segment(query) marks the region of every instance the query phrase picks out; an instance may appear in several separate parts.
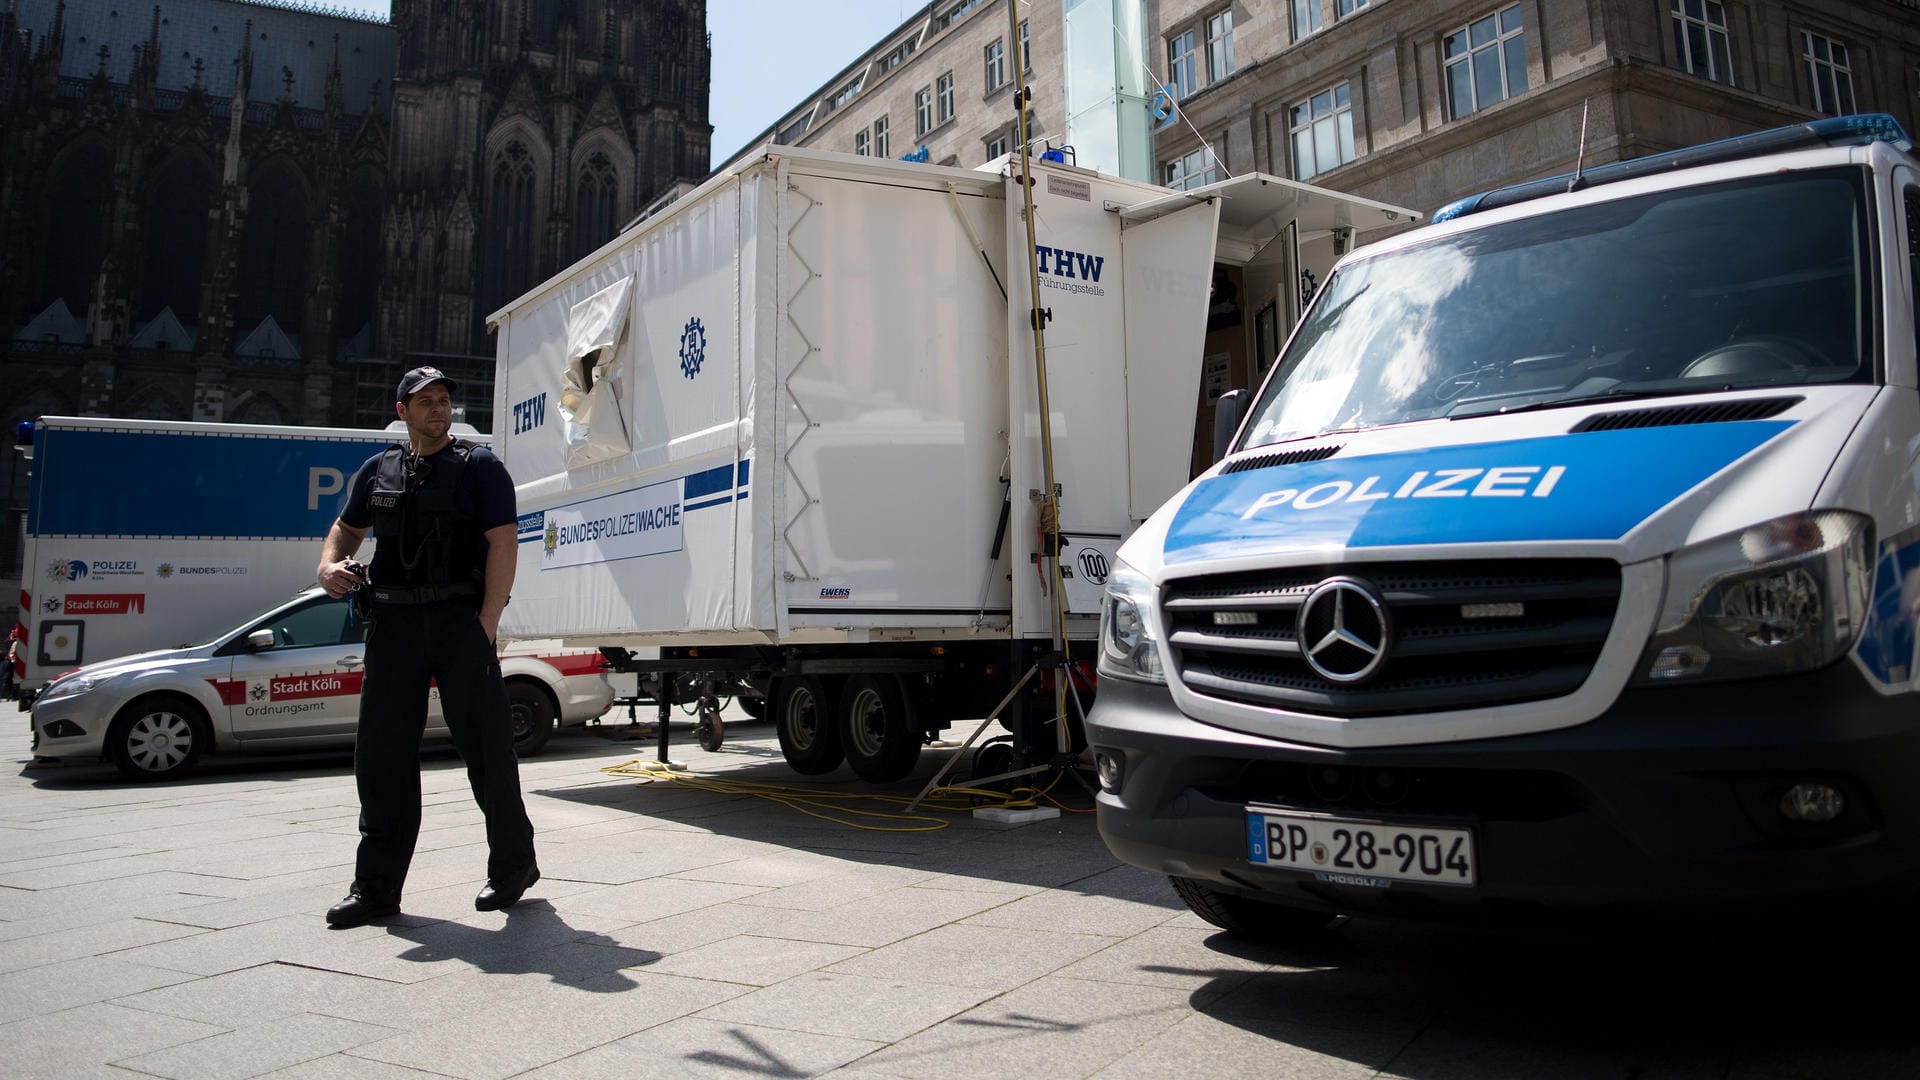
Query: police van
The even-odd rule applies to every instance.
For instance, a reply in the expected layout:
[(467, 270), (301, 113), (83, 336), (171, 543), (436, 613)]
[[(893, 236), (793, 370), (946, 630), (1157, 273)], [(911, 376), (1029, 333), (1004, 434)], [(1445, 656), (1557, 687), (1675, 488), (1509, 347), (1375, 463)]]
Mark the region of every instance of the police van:
[(1275, 939), (1317, 930), (1343, 914), (1508, 916), (1521, 912), (1795, 910), (1865, 896), (1908, 902), (1920, 880), (1920, 716), (1915, 699), (1920, 598), (1920, 394), (1914, 300), (1920, 281), (1920, 159), (1890, 116), (1858, 116), (1802, 124), (1489, 192), (1448, 206), (1429, 224), (1345, 257), (1323, 284), (1217, 464), (1163, 505), (1117, 551), (1101, 627), (1101, 693), (1089, 720), (1103, 838), (1124, 861), (1166, 874), (1195, 913), (1237, 934)]

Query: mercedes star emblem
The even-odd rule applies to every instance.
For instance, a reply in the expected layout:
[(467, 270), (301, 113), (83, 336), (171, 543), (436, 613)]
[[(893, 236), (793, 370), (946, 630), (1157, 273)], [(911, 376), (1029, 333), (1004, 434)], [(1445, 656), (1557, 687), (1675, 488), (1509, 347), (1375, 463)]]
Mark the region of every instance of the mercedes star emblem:
[(1375, 675), (1385, 660), (1389, 634), (1388, 614), (1373, 585), (1350, 576), (1325, 579), (1310, 591), (1300, 607), (1297, 622), (1297, 639), (1306, 663), (1320, 676), (1338, 684), (1357, 684)]

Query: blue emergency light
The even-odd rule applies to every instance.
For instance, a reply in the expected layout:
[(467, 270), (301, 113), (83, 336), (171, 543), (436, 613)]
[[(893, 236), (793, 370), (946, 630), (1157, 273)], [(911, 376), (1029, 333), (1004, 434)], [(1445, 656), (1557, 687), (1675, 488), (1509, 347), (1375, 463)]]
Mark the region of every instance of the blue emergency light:
[(1783, 126), (1587, 169), (1507, 186), (1456, 200), (1435, 213), (1430, 221), (1437, 223), (1488, 210), (1576, 190), (1682, 168), (1733, 161), (1782, 151), (1822, 146), (1864, 145), (1883, 141), (1904, 152), (1914, 148), (1910, 136), (1892, 115), (1880, 113), (1835, 117)]

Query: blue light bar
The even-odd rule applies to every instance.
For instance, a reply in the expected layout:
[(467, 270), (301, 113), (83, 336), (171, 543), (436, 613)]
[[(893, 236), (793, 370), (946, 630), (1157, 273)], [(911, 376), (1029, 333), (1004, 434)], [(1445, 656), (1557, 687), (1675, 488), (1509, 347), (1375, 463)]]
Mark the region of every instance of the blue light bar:
[(1604, 165), (1495, 189), (1456, 200), (1435, 213), (1430, 221), (1437, 223), (1487, 210), (1590, 187), (1695, 166), (1733, 161), (1784, 151), (1819, 146), (1865, 145), (1883, 141), (1904, 153), (1913, 150), (1912, 140), (1895, 118), (1887, 114), (1859, 114), (1789, 125)]
[(15, 447), (32, 447), (35, 427), (33, 420), (22, 420), (17, 423), (14, 439)]

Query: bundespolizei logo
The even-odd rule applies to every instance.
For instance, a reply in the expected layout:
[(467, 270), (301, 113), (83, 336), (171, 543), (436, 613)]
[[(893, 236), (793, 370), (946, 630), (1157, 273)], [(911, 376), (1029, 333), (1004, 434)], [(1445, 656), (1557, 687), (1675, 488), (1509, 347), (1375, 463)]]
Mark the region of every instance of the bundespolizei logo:
[(698, 375), (704, 363), (705, 351), (707, 342), (703, 324), (697, 316), (689, 319), (683, 330), (679, 352), (680, 368), (686, 379), (693, 379)]

